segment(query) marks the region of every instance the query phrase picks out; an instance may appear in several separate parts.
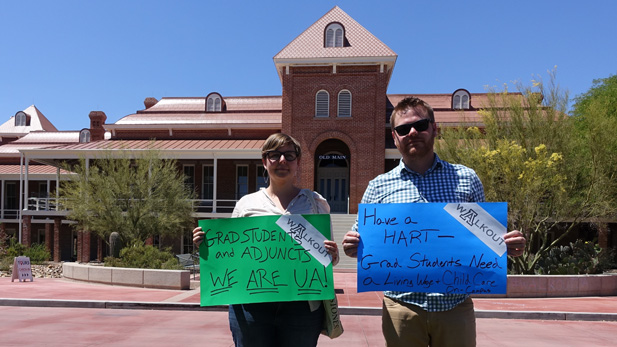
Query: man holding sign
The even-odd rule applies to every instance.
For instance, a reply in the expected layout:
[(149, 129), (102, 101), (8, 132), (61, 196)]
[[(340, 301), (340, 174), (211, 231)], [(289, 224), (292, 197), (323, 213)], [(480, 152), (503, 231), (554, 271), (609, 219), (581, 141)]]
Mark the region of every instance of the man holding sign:
[[(482, 184), (474, 171), (462, 165), (451, 164), (440, 159), (434, 152), (434, 141), (437, 135), (437, 129), (432, 108), (419, 98), (409, 97), (401, 101), (394, 109), (390, 120), (394, 142), (402, 157), (400, 164), (390, 172), (380, 175), (369, 183), (362, 200), (362, 204), (425, 203), (469, 203), (484, 202), (484, 193)], [(467, 294), (422, 293), (386, 291), (384, 297), (382, 324), (383, 333), (388, 346), (476, 346), (475, 317), (473, 303)], [(526, 241), (522, 233), (517, 230), (502, 235), (509, 255), (516, 256), (521, 255)], [(357, 257), (360, 240), (357, 220), (351, 231), (346, 234), (343, 243), (344, 253), (351, 257)]]

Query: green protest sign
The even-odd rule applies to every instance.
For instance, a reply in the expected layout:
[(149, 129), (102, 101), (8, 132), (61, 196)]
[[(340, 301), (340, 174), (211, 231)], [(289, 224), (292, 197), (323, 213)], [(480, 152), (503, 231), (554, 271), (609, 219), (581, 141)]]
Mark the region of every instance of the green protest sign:
[(330, 236), (330, 215), (274, 215), (268, 216), (200, 220), (199, 225), (205, 233), (204, 241), (200, 245), (200, 278), (201, 306), (282, 301), (323, 300), (334, 298), (334, 286), (331, 259), (322, 242)]

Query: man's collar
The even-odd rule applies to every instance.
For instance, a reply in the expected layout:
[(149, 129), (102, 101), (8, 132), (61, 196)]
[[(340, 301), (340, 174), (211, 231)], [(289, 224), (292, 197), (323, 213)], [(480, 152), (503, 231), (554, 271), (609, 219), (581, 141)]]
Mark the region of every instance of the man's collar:
[[(438, 168), (443, 166), (443, 162), (435, 152), (434, 156), (434, 160), (431, 166), (424, 174), (425, 175), (430, 173), (434, 170)], [(417, 175), (421, 175), (407, 167), (402, 158), (401, 159), (399, 165), (399, 170), (400, 168), (401, 172), (404, 170), (408, 172)]]

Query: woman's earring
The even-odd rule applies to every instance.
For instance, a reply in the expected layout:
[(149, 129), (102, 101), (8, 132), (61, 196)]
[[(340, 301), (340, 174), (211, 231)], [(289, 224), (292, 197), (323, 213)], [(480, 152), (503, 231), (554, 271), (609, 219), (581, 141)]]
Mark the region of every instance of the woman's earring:
[(264, 181), (267, 185), (268, 184), (269, 176), (267, 172), (267, 170), (264, 170), (262, 176), (264, 177)]

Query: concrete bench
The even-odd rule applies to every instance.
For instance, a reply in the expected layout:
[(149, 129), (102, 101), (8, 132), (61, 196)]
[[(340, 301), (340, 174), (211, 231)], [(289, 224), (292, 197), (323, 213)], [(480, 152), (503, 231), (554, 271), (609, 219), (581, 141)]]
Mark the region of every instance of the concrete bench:
[(190, 271), (184, 270), (167, 270), (145, 269), (127, 268), (109, 267), (90, 265), (68, 262), (62, 264), (64, 277), (70, 279), (82, 281), (106, 284), (138, 287), (149, 288), (165, 289), (186, 290), (190, 289)]

